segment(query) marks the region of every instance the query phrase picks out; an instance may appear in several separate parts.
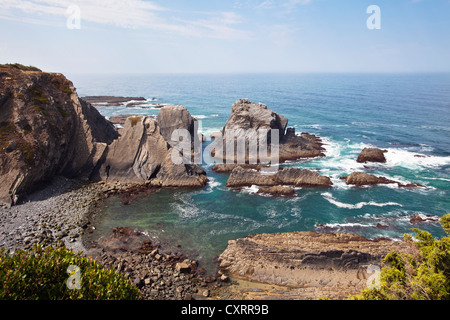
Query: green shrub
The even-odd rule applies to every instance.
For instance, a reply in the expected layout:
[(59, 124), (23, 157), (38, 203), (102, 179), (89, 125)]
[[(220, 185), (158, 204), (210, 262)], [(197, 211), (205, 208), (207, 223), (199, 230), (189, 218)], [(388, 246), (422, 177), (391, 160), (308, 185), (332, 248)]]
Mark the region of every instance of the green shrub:
[[(98, 264), (90, 258), (82, 256), (80, 252), (76, 253), (64, 247), (49, 247), (45, 248), (36, 244), (32, 250), (28, 251), (18, 250), (12, 255), (4, 249), (0, 249), (0, 299), (39, 300), (62, 300), (71, 299), (94, 300), (135, 299), (139, 297), (139, 290), (125, 278), (123, 274), (117, 273), (112, 269), (108, 269)], [(68, 266), (78, 266), (80, 273), (79, 282), (74, 274), (68, 274)], [(79, 288), (70, 289), (67, 283), (68, 279), (73, 284), (79, 283)]]
[(13, 63), (15, 64), (6, 64), (6, 66), (10, 66), (20, 70), (27, 71), (40, 71), (42, 70), (38, 68), (33, 66), (27, 66), (17, 63)]
[(368, 289), (364, 290), (358, 295), (350, 297), (350, 299), (365, 300), (450, 300), (450, 213), (440, 218), (440, 221), (447, 235), (439, 240), (434, 239), (430, 233), (419, 229), (414, 229), (416, 241), (414, 241), (410, 235), (405, 234), (404, 241), (410, 244), (416, 253), (410, 254), (391, 252), (385, 256), (382, 262), (389, 266), (386, 268), (382, 268), (380, 276), (381, 284), (380, 288), (376, 289)]

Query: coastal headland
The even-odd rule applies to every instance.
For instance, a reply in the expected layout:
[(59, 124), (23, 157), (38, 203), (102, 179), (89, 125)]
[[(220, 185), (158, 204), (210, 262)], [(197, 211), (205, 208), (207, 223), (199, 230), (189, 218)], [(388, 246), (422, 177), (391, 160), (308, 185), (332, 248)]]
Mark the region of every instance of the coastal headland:
[[(141, 290), (144, 299), (215, 299), (232, 298), (315, 299), (325, 296), (335, 299), (342, 299), (363, 289), (370, 275), (367, 271), (368, 265), (380, 265), (380, 259), (392, 249), (407, 250), (403, 243), (384, 239), (369, 240), (354, 234), (302, 232), (252, 235), (244, 238), (231, 240), (218, 260), (218, 272), (208, 276), (197, 262), (180, 252), (169, 252), (139, 230), (127, 227), (114, 229), (109, 236), (95, 241), (89, 236), (95, 228), (96, 214), (104, 199), (111, 196), (119, 196), (125, 204), (165, 188), (201, 189), (207, 185), (208, 178), (204, 170), (193, 160), (203, 139), (196, 130), (196, 119), (183, 106), (162, 106), (157, 117), (133, 115), (120, 120), (124, 127), (119, 131), (95, 109), (90, 102), (79, 97), (73, 84), (61, 74), (22, 69), (16, 66), (0, 65), (0, 201), (0, 246), (11, 250), (31, 248), (33, 244), (62, 245), (93, 257), (100, 263), (125, 274)], [(234, 189), (256, 185), (261, 192), (276, 196), (290, 196), (294, 187), (329, 188), (333, 185), (330, 178), (312, 170), (282, 167), (283, 162), (325, 156), (321, 138), (308, 133), (297, 133), (287, 126), (289, 120), (260, 103), (256, 104), (247, 99), (239, 99), (232, 107), (231, 114), (216, 142), (222, 143), (209, 150), (218, 163), (214, 170), (229, 174), (227, 188)], [(360, 186), (398, 182), (356, 171), (344, 179), (350, 185)], [(356, 161), (383, 163), (385, 150), (373, 149), (363, 151)], [(146, 99), (138, 97), (96, 97), (91, 103), (119, 103), (132, 99), (137, 105)], [(172, 139), (179, 130), (189, 133), (190, 141)], [(276, 164), (276, 169), (268, 174), (263, 169)], [(418, 184), (404, 185), (404, 187), (421, 188)], [(252, 154), (254, 150), (264, 150), (264, 158), (260, 153)], [(174, 162), (174, 155), (182, 162)]]

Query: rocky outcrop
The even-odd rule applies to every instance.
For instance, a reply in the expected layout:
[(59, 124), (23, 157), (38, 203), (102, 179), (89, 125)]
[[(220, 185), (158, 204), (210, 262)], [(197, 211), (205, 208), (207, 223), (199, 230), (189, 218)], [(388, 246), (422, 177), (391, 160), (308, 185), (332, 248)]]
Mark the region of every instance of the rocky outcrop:
[(403, 183), (382, 177), (360, 172), (354, 172), (347, 176), (340, 178), (345, 180), (347, 185), (363, 186), (367, 185), (388, 184), (396, 184), (400, 187), (409, 188), (424, 187), (423, 185), (414, 183), (403, 184)]
[(196, 125), (196, 119), (191, 116), (188, 110), (184, 107), (179, 105), (180, 106), (165, 106), (161, 108), (159, 112), (157, 117), (157, 121), (160, 127), (161, 134), (168, 143), (172, 146), (176, 146), (179, 142), (179, 141), (172, 140), (172, 135), (175, 130), (179, 129), (183, 129), (190, 133), (191, 144), (196, 138), (197, 144), (200, 141), (198, 135)]
[[(132, 183), (148, 183), (153, 186), (162, 187), (185, 187), (196, 188), (205, 186), (207, 181), (206, 174), (198, 165), (181, 163), (177, 164), (173, 161), (176, 150), (170, 147), (168, 142), (161, 133), (159, 122), (145, 116), (129, 117), (124, 126), (122, 136), (112, 143), (108, 148), (107, 154), (99, 170), (101, 179), (109, 181), (118, 181)], [(181, 160), (181, 154), (178, 154)]]
[(84, 96), (86, 97), (82, 97), (82, 99), (96, 106), (117, 106), (132, 101), (136, 101), (139, 103), (144, 103), (148, 100), (143, 97), (129, 97), (107, 96)]
[(377, 176), (361, 172), (354, 172), (349, 175), (350, 176), (343, 177), (345, 180), (347, 185), (352, 185), (361, 186), (368, 185), (385, 184), (398, 183), (395, 181), (391, 180), (384, 177), (377, 177)]
[(79, 99), (72, 83), (61, 74), (38, 71), (31, 71), (8, 65), (0, 65), (0, 174), (2, 183), (0, 187), (0, 204), (8, 206), (18, 201), (20, 195), (35, 189), (39, 182), (45, 181), (56, 175), (62, 175), (69, 178), (76, 177), (88, 178), (92, 173), (98, 161), (102, 157), (108, 143), (115, 139), (118, 135), (112, 124), (107, 121), (89, 104)]
[(99, 171), (102, 180), (112, 180), (137, 183), (144, 183), (150, 180), (159, 170), (162, 164), (165, 160), (168, 148), (167, 143), (160, 133), (158, 123), (149, 117), (139, 116), (128, 118), (124, 126), (121, 137), (114, 141), (108, 148), (107, 154)]
[(289, 160), (296, 160), (304, 158), (308, 158), (321, 157), (326, 155), (322, 152), (325, 150), (322, 146), (322, 142), (320, 138), (314, 135), (307, 133), (302, 133), (298, 136), (295, 132), (295, 128), (288, 128), (285, 135), (283, 137), (280, 142), (279, 149), (279, 162), (282, 163)]
[(325, 296), (336, 299), (345, 299), (350, 294), (356, 294), (366, 287), (367, 278), (371, 275), (366, 272), (369, 264), (380, 265), (380, 259), (392, 250), (399, 252), (407, 252), (410, 248), (403, 242), (381, 239), (369, 240), (356, 234), (334, 233), (330, 234), (311, 232), (293, 232), (294, 233), (259, 234), (235, 240), (230, 240), (226, 249), (219, 257), (220, 268), (227, 273), (239, 277), (244, 277), (248, 280), (290, 287), (290, 295), (295, 294), (295, 299), (314, 299)]
[[(260, 151), (255, 151), (265, 144), (268, 146), (266, 151), (269, 157), (272, 151), (269, 145), (273, 142), (279, 144), (279, 155), (277, 159), (279, 163), (289, 160), (296, 160), (301, 158), (305, 158), (323, 156), (323, 151), (322, 144), (319, 138), (310, 134), (295, 135), (295, 128), (287, 128), (288, 119), (281, 115), (267, 108), (267, 106), (261, 103), (256, 104), (247, 99), (241, 99), (232, 105), (232, 111), (230, 116), (221, 132), (223, 142), (211, 150), (213, 156), (228, 164), (238, 163), (239, 164), (264, 162), (263, 156)], [(245, 141), (244, 154), (237, 156), (238, 141)], [(234, 150), (227, 153), (227, 143), (230, 148), (234, 142), (235, 145)], [(242, 163), (238, 159), (245, 159)], [(278, 133), (276, 136), (274, 129)]]
[(295, 191), (292, 187), (284, 186), (275, 186), (271, 187), (259, 187), (257, 193), (259, 194), (275, 196), (293, 196), (297, 193)]
[(245, 169), (239, 166), (238, 165), (231, 173), (227, 182), (226, 187), (237, 188), (255, 185), (262, 186), (291, 185), (297, 187), (328, 187), (332, 185), (330, 178), (325, 176), (322, 176), (317, 172), (305, 169), (291, 168), (282, 168), (274, 174), (263, 174), (259, 171), (254, 169)]
[[(151, 185), (159, 187), (172, 187), (195, 188), (201, 188), (207, 185), (207, 179), (205, 171), (199, 166), (194, 164), (176, 164), (172, 159), (173, 152), (178, 152), (172, 147), (167, 153), (166, 157), (160, 169), (155, 178), (151, 181)], [(180, 158), (181, 154), (179, 154)]]
[(387, 151), (388, 150), (383, 150), (376, 148), (364, 148), (359, 155), (357, 159), (358, 164), (359, 163), (373, 162), (386, 163), (386, 159), (384, 155)]

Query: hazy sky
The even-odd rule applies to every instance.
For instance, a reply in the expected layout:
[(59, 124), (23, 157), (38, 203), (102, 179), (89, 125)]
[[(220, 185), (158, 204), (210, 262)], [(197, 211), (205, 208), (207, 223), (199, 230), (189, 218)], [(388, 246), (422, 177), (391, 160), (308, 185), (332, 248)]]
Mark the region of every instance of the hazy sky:
[[(34, 65), (47, 71), (78, 73), (169, 73), (278, 72), (423, 72), (450, 71), (450, 0), (228, 0), (167, 0), (163, 1), (125, 0), (0, 0), (0, 63), (18, 62), (27, 65)], [(369, 29), (366, 22), (372, 14), (366, 11), (371, 4), (380, 7), (381, 29)]]

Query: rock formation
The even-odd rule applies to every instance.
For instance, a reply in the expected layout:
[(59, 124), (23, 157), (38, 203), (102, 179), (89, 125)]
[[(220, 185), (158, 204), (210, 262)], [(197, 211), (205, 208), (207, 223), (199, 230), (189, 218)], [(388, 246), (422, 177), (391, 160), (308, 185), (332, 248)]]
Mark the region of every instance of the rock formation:
[(377, 176), (361, 172), (354, 172), (349, 175), (350, 176), (343, 177), (345, 180), (347, 185), (354, 185), (359, 186), (368, 185), (385, 184), (398, 183), (395, 181), (391, 180), (384, 177), (377, 177)]
[(362, 186), (366, 185), (389, 184), (396, 184), (400, 187), (410, 188), (421, 187), (426, 187), (420, 184), (412, 183), (404, 184), (400, 182), (388, 179), (384, 177), (378, 177), (370, 174), (359, 172), (353, 172), (348, 176), (342, 177), (339, 179), (345, 179), (347, 185), (351, 185)]
[[(153, 186), (162, 187), (186, 187), (193, 188), (204, 187), (207, 182), (206, 174), (198, 165), (189, 163), (176, 163), (175, 155), (181, 160), (182, 156), (177, 149), (178, 144), (170, 140), (172, 132), (176, 129), (194, 130), (194, 120), (184, 107), (178, 106), (174, 107), (165, 107), (160, 110), (161, 113), (156, 120), (146, 116), (138, 116), (127, 118), (121, 136), (109, 146), (99, 171), (101, 180), (130, 182), (142, 184), (147, 183)], [(165, 129), (159, 126), (161, 122)], [(177, 123), (177, 116), (181, 117)], [(187, 154), (191, 155), (190, 148)]]
[(260, 186), (267, 186), (290, 185), (298, 187), (330, 187), (332, 183), (329, 177), (322, 176), (317, 172), (305, 169), (291, 168), (282, 168), (274, 174), (263, 174), (255, 169), (248, 169), (238, 166), (231, 173), (226, 185), (227, 187), (238, 188), (255, 185)]
[(384, 155), (387, 151), (388, 150), (383, 150), (376, 148), (364, 148), (359, 155), (357, 159), (358, 164), (359, 163), (373, 162), (386, 163), (386, 159)]
[(284, 186), (273, 186), (271, 187), (259, 187), (258, 191), (256, 192), (259, 194), (277, 196), (293, 196), (297, 193), (295, 191), (292, 187)]
[(55, 175), (62, 175), (66, 177), (81, 177), (88, 178), (92, 173), (98, 160), (102, 157), (108, 143), (112, 142), (118, 135), (113, 126), (101, 116), (95, 108), (79, 99), (72, 83), (61, 74), (44, 72), (36, 70), (31, 71), (10, 65), (0, 65), (0, 174), (2, 182), (0, 186), (0, 204), (8, 206), (16, 202), (21, 194), (35, 189), (38, 183), (49, 179)]
[(407, 252), (409, 249), (405, 243), (386, 239), (369, 240), (356, 234), (336, 233), (331, 234), (311, 232), (293, 232), (294, 233), (259, 234), (229, 241), (226, 249), (219, 257), (220, 268), (227, 273), (253, 281), (285, 286), (290, 288), (288, 294), (296, 299), (314, 299), (325, 296), (335, 299), (345, 299), (350, 294), (356, 294), (365, 288), (370, 273), (366, 272), (369, 264), (380, 265), (380, 259), (392, 250), (399, 252)]
[[(270, 157), (271, 151), (270, 146), (271, 142), (279, 144), (279, 151), (278, 164), (288, 160), (296, 160), (301, 158), (305, 158), (323, 156), (323, 149), (320, 139), (311, 134), (304, 134), (297, 136), (294, 128), (287, 128), (288, 119), (281, 115), (267, 108), (267, 106), (261, 103), (256, 104), (247, 99), (241, 99), (232, 105), (232, 111), (230, 116), (221, 132), (223, 143), (219, 144), (218, 148), (213, 148), (212, 153), (213, 156), (228, 164), (236, 163), (240, 164), (265, 162), (259, 148), (266, 143), (268, 147), (266, 151)], [(245, 162), (239, 162), (237, 150), (239, 140), (245, 141), (245, 155), (240, 155)], [(227, 143), (230, 148), (234, 142), (235, 145), (234, 150), (227, 152)], [(273, 141), (274, 137), (278, 140)]]
[(121, 136), (108, 147), (107, 154), (100, 169), (100, 177), (104, 180), (113, 180), (127, 182), (144, 183), (150, 180), (160, 168), (165, 159), (168, 147), (166, 141), (160, 133), (158, 125), (155, 120), (142, 116), (128, 118), (124, 125), (124, 129)]
[[(44, 72), (19, 65), (0, 65), (0, 174), (2, 183), (0, 187), (0, 205), (10, 206), (19, 200), (20, 195), (32, 191), (42, 182), (49, 180), (57, 174), (69, 178), (77, 178), (97, 180), (101, 179), (146, 184), (157, 177), (153, 185), (176, 187), (203, 187), (206, 183), (205, 172), (195, 164), (177, 164), (171, 163), (171, 144), (176, 147), (177, 143), (170, 140), (171, 132), (176, 129), (185, 129), (194, 136), (195, 120), (184, 107), (164, 107), (157, 121), (150, 117), (142, 116), (129, 117), (125, 120), (123, 129), (118, 133), (111, 122), (107, 121), (91, 104), (79, 98), (72, 83), (61, 74)], [(120, 101), (128, 99), (118, 97)]]

